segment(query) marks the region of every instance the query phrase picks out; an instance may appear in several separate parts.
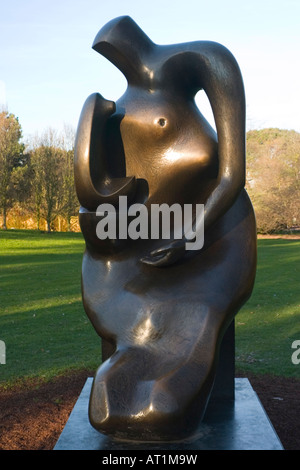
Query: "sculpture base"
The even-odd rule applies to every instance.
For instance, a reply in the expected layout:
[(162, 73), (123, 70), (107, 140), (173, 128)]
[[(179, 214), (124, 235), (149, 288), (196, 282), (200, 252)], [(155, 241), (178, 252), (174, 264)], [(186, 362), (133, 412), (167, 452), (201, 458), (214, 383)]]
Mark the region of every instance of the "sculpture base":
[[(86, 382), (76, 404), (62, 433), (53, 450), (76, 450), (129, 451), (131, 456), (134, 451), (145, 450), (187, 451), (192, 450), (284, 450), (277, 435), (248, 379), (235, 379), (235, 399), (230, 401), (212, 400), (209, 404), (204, 418), (200, 425), (196, 436), (189, 441), (167, 443), (163, 442), (151, 443), (115, 441), (100, 433), (91, 426), (88, 417), (88, 407), (92, 378), (88, 378)], [(113, 458), (111, 453), (109, 458)]]

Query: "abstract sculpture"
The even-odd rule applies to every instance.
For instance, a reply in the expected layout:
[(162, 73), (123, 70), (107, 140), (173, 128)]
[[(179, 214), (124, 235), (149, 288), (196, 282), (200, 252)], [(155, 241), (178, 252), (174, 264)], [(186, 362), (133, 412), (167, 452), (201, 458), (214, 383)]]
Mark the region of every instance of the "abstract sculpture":
[[(238, 65), (229, 51), (217, 43), (204, 41), (162, 46), (153, 43), (129, 16), (114, 19), (102, 28), (94, 40), (93, 48), (114, 64), (125, 76), (128, 82), (127, 90), (116, 103), (106, 100), (98, 93), (91, 95), (83, 107), (77, 131), (75, 151), (75, 182), (80, 205), (80, 224), (86, 244), (82, 268), (82, 296), (85, 310), (97, 333), (102, 337), (104, 361), (95, 374), (89, 404), (90, 424), (103, 433), (119, 439), (146, 441), (170, 441), (192, 437), (203, 415), (214, 383), (222, 338), (237, 312), (251, 294), (256, 272), (256, 229), (253, 209), (245, 190), (245, 104), (243, 84)], [(133, 239), (121, 237), (99, 239), (96, 232), (99, 216), (96, 212), (100, 204), (113, 204), (119, 217), (120, 196), (126, 196), (128, 204), (141, 203), (149, 210), (153, 204), (204, 204), (204, 246), (197, 250), (186, 250), (185, 236), (177, 240), (172, 232), (168, 240), (148, 238)], [(200, 88), (206, 92), (212, 108), (217, 132), (213, 130), (197, 108), (194, 98)]]

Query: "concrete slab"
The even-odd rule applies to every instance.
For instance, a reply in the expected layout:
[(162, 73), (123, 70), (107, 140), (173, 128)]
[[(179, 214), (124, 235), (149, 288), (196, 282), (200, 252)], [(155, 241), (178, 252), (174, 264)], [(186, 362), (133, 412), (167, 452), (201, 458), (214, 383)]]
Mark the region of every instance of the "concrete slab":
[(218, 400), (211, 400), (203, 420), (200, 424), (197, 434), (193, 439), (189, 441), (166, 443), (140, 443), (117, 441), (112, 440), (94, 429), (91, 425), (88, 418), (88, 407), (92, 378), (88, 378), (76, 403), (54, 450), (94, 450), (113, 451), (164, 450), (168, 451), (195, 450), (283, 450), (282, 445), (257, 395), (251, 386), (248, 379), (240, 378), (235, 379), (235, 399), (226, 401)]

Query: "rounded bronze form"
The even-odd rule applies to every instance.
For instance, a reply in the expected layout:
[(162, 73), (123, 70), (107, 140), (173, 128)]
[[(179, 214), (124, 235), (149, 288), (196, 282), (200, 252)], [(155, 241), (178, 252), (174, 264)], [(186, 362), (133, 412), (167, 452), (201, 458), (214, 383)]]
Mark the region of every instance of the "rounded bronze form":
[[(243, 83), (239, 68), (232, 54), (220, 44), (204, 41), (170, 45), (155, 45), (130, 17), (121, 17), (113, 20), (101, 29), (92, 46), (123, 72), (128, 82), (127, 90), (116, 103), (106, 100), (98, 92), (90, 96), (84, 105), (77, 132), (75, 159), (75, 174), (77, 194), (81, 204), (80, 223), (86, 243), (82, 269), (82, 295), (86, 313), (103, 342), (104, 360), (95, 375), (90, 399), (89, 412), (91, 424), (102, 433), (125, 440), (160, 441), (184, 439), (193, 435), (204, 413), (214, 383), (222, 338), (237, 312), (252, 293), (256, 268), (256, 227), (252, 205), (245, 191), (245, 103)], [(172, 233), (169, 239), (99, 239), (96, 234), (98, 204), (113, 203), (118, 215), (118, 197), (126, 195), (130, 203), (141, 202), (150, 210), (152, 204), (204, 204), (204, 247), (197, 251), (186, 251), (184, 237), (177, 241)], [(212, 108), (217, 132), (213, 130), (196, 106), (194, 98), (199, 89), (205, 90)]]

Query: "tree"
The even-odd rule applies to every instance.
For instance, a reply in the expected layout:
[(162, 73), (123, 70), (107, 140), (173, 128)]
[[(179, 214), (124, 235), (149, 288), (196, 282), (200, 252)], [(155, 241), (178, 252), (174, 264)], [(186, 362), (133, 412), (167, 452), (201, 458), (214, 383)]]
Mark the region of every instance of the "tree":
[(35, 147), (31, 153), (32, 183), (32, 188), (38, 225), (41, 217), (45, 218), (47, 223), (47, 231), (50, 232), (54, 220), (57, 215), (62, 196), (62, 185), (61, 164), (63, 151), (60, 147), (60, 143), (55, 130), (48, 128), (43, 134), (35, 143)]
[(43, 161), (41, 157), (40, 159), (40, 154), (37, 149), (33, 150), (30, 155), (31, 179), (31, 193), (33, 200), (33, 209), (35, 213), (37, 221), (37, 227), (40, 231), (41, 209), (43, 197), (43, 180), (44, 176)]
[(71, 217), (78, 213), (78, 207), (79, 205), (76, 193), (74, 181), (74, 149), (66, 151), (64, 151), (62, 157), (63, 166), (62, 171), (62, 197), (60, 213), (64, 216), (67, 222), (67, 228), (69, 232), (71, 228)]
[(62, 145), (64, 150), (62, 156), (62, 165), (61, 169), (62, 179), (62, 198), (60, 212), (63, 215), (67, 222), (67, 228), (69, 232), (71, 228), (71, 217), (78, 213), (79, 204), (78, 199), (76, 194), (74, 178), (74, 153), (75, 133), (74, 129), (70, 126), (65, 126), (64, 131), (62, 135)]
[(3, 229), (7, 228), (6, 223), (7, 211), (12, 199), (12, 176), (14, 169), (23, 165), (24, 164), (22, 157), (24, 150), (24, 144), (20, 142), (22, 135), (22, 130), (18, 118), (6, 111), (2, 111), (0, 114), (0, 205), (3, 215)]
[(24, 153), (22, 157), (22, 163), (18, 166), (14, 167), (11, 177), (11, 198), (16, 205), (20, 208), (22, 207), (23, 212), (28, 213), (28, 203), (30, 199), (31, 189), (31, 174), (29, 162), (29, 154)]
[(264, 129), (247, 132), (247, 188), (255, 209), (257, 222), (258, 231), (263, 232), (272, 232), (284, 229), (288, 229), (295, 225), (300, 225), (300, 134), (294, 131), (290, 131), (277, 129)]

